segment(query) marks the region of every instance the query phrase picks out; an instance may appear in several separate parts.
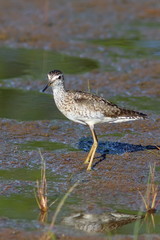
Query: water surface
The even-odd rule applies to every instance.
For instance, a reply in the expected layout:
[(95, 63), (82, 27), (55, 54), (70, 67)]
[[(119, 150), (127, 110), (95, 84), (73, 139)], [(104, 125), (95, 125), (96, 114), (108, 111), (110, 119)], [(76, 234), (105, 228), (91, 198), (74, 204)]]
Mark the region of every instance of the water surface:
[(54, 102), (52, 95), (48, 94), (41, 93), (37, 91), (28, 91), (11, 88), (0, 88), (0, 117), (2, 118), (6, 118), (20, 120), (22, 121), (27, 120), (27, 121), (34, 120), (56, 119), (65, 119), (65, 118), (59, 111), (55, 105)]
[(98, 62), (94, 60), (86, 58), (81, 58), (79, 57), (66, 55), (52, 50), (49, 51), (41, 49), (33, 49), (17, 48), (19, 49), (12, 48), (4, 48), (0, 48), (0, 79), (6, 79), (29, 75), (33, 78), (43, 77), (48, 72), (54, 69), (61, 69), (64, 73), (73, 74), (88, 72), (99, 67)]
[(135, 38), (128, 39), (127, 37), (117, 38), (99, 39), (95, 39), (89, 40), (90, 43), (105, 47), (106, 48), (108, 52), (110, 57), (133, 58), (145, 58), (149, 57), (153, 59), (154, 58), (160, 58), (160, 41), (158, 40), (147, 40), (143, 39)]

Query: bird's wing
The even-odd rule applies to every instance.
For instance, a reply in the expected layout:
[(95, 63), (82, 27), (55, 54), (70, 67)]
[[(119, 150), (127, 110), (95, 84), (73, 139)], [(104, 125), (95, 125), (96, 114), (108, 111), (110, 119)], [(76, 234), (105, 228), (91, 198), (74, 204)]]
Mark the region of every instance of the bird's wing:
[(92, 114), (93, 115), (97, 115), (97, 113), (104, 116), (110, 117), (114, 117), (116, 112), (117, 113), (121, 111), (120, 110), (117, 105), (101, 97), (97, 96), (93, 94), (81, 92), (74, 92), (74, 102), (79, 105), (79, 109), (83, 108), (84, 109), (88, 109)]
[(89, 93), (81, 92), (75, 91), (77, 92), (73, 92), (73, 98), (75, 103), (78, 104), (78, 108), (88, 109), (92, 114), (93, 115), (97, 115), (97, 113), (101, 115), (101, 116), (114, 118), (115, 117), (129, 117), (133, 119), (144, 118), (142, 119), (146, 118), (146, 114), (141, 113), (136, 111), (124, 109), (124, 108), (119, 107), (115, 104), (103, 98), (93, 94)]
[(92, 106), (92, 105), (94, 106), (95, 104), (99, 105), (103, 105), (116, 106), (116, 105), (103, 98), (93, 94), (89, 93), (82, 92), (80, 91), (76, 91), (74, 94), (74, 101), (77, 103), (82, 104), (80, 105), (86, 104)]
[(72, 99), (74, 107), (75, 108), (79, 109), (77, 110), (88, 114), (96, 118), (97, 117), (103, 118), (104, 117), (117, 118), (117, 117), (121, 118), (128, 117), (126, 118), (136, 119), (140, 118), (142, 119), (146, 118), (146, 115), (142, 113), (136, 112), (138, 111), (129, 110), (119, 107), (115, 104), (103, 98), (93, 94), (89, 93), (82, 92), (78, 91), (73, 91), (69, 93), (72, 95)]

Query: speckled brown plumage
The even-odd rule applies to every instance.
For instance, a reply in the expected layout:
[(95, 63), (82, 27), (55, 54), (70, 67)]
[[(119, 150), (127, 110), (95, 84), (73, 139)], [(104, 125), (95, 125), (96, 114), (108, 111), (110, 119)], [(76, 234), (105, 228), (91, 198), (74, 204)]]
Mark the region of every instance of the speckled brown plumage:
[(145, 119), (148, 115), (135, 111), (129, 110), (122, 108), (118, 107), (116, 104), (112, 103), (105, 99), (96, 95), (89, 93), (78, 91), (69, 91), (65, 89), (64, 82), (64, 77), (61, 71), (55, 70), (48, 73), (48, 85), (42, 90), (44, 91), (50, 86), (52, 87), (54, 99), (57, 106), (60, 111), (69, 119), (76, 122), (87, 125), (89, 126), (92, 133), (93, 138), (94, 142), (85, 162), (89, 164), (87, 170), (90, 170), (95, 152), (98, 144), (98, 141), (94, 129), (94, 125), (98, 123), (102, 123), (106, 122), (111, 123), (122, 122), (136, 120), (141, 119)]
[(146, 118), (146, 114), (141, 113), (136, 111), (126, 109), (118, 107), (117, 105), (103, 98), (90, 93), (83, 92), (79, 91), (67, 91), (67, 95), (68, 95), (73, 98), (74, 105), (75, 104), (83, 106), (84, 109), (86, 105), (90, 111), (100, 111), (104, 116), (114, 118), (124, 116), (122, 117), (141, 118)]
[(63, 89), (64, 90), (59, 90), (59, 94), (56, 94), (56, 89), (52, 91), (55, 92), (54, 96), (55, 102), (60, 111), (68, 118), (73, 121), (82, 123), (83, 124), (93, 124), (105, 122), (120, 122), (139, 119), (143, 119), (147, 116), (145, 114), (130, 110), (118, 107), (117, 105), (110, 102), (106, 100), (105, 99), (92, 94), (78, 91), (67, 91)]

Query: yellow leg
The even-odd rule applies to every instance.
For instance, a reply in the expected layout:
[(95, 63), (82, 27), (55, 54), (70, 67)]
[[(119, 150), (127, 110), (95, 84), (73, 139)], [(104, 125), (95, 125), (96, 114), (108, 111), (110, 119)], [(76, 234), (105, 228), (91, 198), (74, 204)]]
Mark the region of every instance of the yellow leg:
[(90, 171), (91, 170), (92, 164), (96, 150), (98, 145), (98, 144), (97, 142), (94, 146), (93, 144), (94, 148), (90, 159), (87, 169), (87, 171)]
[(93, 160), (98, 144), (98, 142), (96, 134), (94, 130), (94, 126), (90, 125), (92, 126), (89, 125), (90, 129), (92, 133), (93, 139), (93, 144), (87, 157), (84, 163), (88, 163), (88, 165), (87, 170), (91, 170)]
[(88, 164), (90, 161), (91, 156), (94, 149), (94, 144), (93, 144), (89, 152), (85, 161), (84, 160), (84, 164)]

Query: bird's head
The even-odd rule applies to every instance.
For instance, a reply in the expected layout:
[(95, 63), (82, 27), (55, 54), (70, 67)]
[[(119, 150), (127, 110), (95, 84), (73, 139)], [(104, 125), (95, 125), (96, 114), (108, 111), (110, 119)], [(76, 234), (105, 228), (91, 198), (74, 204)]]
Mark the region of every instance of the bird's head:
[(62, 85), (64, 80), (64, 78), (63, 73), (59, 70), (52, 70), (54, 71), (50, 71), (47, 76), (48, 76), (48, 83), (42, 91), (43, 92), (50, 86), (54, 87), (60, 85)]

